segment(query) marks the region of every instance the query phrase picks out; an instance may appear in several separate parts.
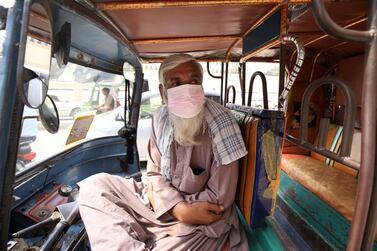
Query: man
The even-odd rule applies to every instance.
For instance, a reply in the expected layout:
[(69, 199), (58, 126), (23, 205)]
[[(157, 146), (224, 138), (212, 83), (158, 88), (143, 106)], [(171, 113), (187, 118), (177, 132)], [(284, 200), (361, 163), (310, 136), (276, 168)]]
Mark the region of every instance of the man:
[(238, 219), (234, 204), (238, 175), (238, 159), (247, 154), (238, 126), (229, 111), (217, 103), (205, 99), (202, 86), (203, 72), (201, 65), (191, 56), (184, 54), (178, 54), (166, 58), (159, 68), (160, 92), (165, 104), (156, 111), (153, 118), (151, 135), (148, 147), (149, 154), (145, 184), (106, 174), (97, 174), (79, 183), (80, 189), (79, 203), (81, 216), (84, 222), (93, 250), (248, 250), (246, 238)]
[(97, 114), (98, 114), (109, 111), (114, 109), (115, 102), (114, 98), (110, 93), (110, 89), (106, 87), (105, 86), (102, 90), (102, 94), (104, 95), (104, 100), (103, 104), (99, 105), (96, 109), (97, 109)]

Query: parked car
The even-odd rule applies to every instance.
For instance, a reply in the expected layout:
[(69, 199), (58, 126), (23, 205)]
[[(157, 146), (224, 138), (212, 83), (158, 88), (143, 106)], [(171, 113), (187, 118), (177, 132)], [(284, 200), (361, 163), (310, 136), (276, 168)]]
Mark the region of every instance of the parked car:
[[(142, 94), (138, 126), (137, 141), (139, 156), (140, 161), (147, 161), (147, 147), (150, 134), (153, 113), (158, 107), (162, 105), (162, 100), (158, 91), (147, 91)], [(113, 135), (117, 135), (119, 129), (125, 125), (123, 120), (124, 114), (124, 107), (120, 106), (112, 111), (100, 114), (95, 116), (85, 139), (90, 139), (100, 137)], [(206, 91), (206, 97), (220, 103), (220, 97), (219, 93), (212, 91)]]
[(83, 105), (79, 102), (72, 102), (65, 100), (61, 100), (58, 96), (54, 95), (49, 95), (53, 100), (54, 101), (58, 111), (60, 117), (74, 117), (79, 113), (81, 112), (81, 105)]

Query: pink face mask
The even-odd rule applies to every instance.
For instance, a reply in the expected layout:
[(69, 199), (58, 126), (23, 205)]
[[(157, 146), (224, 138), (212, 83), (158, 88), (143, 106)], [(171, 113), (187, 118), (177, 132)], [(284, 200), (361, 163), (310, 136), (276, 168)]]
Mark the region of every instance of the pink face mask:
[(205, 103), (204, 92), (202, 86), (200, 85), (185, 84), (177, 87), (171, 88), (167, 90), (168, 102), (168, 110), (175, 115), (182, 118), (192, 118), (198, 114), (199, 114), (203, 107), (204, 101)]

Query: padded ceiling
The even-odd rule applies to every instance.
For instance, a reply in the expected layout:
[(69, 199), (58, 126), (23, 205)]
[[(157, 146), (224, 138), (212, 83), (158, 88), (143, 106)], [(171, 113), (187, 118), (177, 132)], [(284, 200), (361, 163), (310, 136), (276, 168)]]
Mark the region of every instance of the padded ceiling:
[[(126, 0), (122, 1), (94, 0), (97, 9), (104, 12), (120, 29), (127, 37), (142, 58), (148, 60), (159, 60), (160, 56), (178, 52), (192, 52), (199, 55), (212, 55), (216, 58), (224, 59), (230, 46), (245, 34), (248, 29), (271, 9), (277, 6), (278, 1), (262, 1), (258, 3), (241, 5), (241, 1), (218, 4), (214, 4), (209, 1), (191, 1), (187, 0), (175, 1), (159, 1), (155, 0), (145, 1)], [(305, 9), (295, 8), (287, 15), (294, 17), (290, 20), (288, 32), (296, 36), (307, 45), (305, 49), (322, 50), (328, 49), (341, 56), (353, 55), (363, 52), (363, 43), (350, 43), (338, 44), (342, 42), (328, 36), (312, 42), (325, 34), (316, 25), (310, 6)], [(342, 27), (356, 21), (360, 21), (351, 27), (354, 29), (364, 29), (366, 22), (368, 0), (329, 0), (326, 4), (326, 8), (334, 20)], [(277, 59), (279, 54), (276, 47), (255, 56), (263, 58)], [(239, 52), (242, 43), (238, 42), (234, 47), (230, 59), (239, 60), (240, 56)]]

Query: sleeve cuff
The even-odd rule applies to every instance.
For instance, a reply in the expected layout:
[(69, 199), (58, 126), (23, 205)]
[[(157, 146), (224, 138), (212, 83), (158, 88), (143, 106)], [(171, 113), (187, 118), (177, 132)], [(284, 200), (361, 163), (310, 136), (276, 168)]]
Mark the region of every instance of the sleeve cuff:
[(174, 198), (168, 202), (166, 203), (165, 201), (165, 205), (162, 207), (158, 207), (155, 212), (156, 218), (156, 219), (160, 219), (163, 215), (171, 210), (174, 206), (180, 202), (184, 201), (185, 200), (181, 197), (176, 197)]

